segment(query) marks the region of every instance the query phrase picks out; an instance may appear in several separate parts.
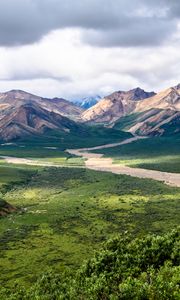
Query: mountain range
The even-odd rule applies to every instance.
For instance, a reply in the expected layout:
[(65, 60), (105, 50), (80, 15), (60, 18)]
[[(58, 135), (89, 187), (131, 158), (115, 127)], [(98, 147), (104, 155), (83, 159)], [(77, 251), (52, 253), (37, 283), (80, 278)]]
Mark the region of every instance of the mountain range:
[(139, 88), (134, 89), (126, 92), (122, 91), (119, 91), (112, 94), (99, 101), (96, 105), (82, 113), (82, 120), (88, 124), (95, 123), (104, 124), (113, 128), (129, 131), (134, 134), (145, 135), (151, 135), (178, 134), (180, 131), (180, 84), (178, 85), (167, 89), (158, 93), (150, 92), (146, 92)]
[(99, 125), (112, 128), (118, 130), (128, 131), (134, 134), (157, 136), (168, 134), (169, 135), (180, 133), (180, 84), (174, 87), (171, 87), (159, 93), (147, 92), (138, 87), (129, 91), (117, 91), (101, 99), (98, 95), (97, 98), (89, 98), (83, 99), (77, 103), (71, 102), (62, 98), (54, 98), (52, 99), (39, 97), (20, 90), (14, 90), (4, 93), (0, 93), (0, 139), (4, 141), (9, 141), (28, 136), (39, 135), (46, 135), (48, 130), (61, 132), (67, 134), (77, 133), (90, 125)]

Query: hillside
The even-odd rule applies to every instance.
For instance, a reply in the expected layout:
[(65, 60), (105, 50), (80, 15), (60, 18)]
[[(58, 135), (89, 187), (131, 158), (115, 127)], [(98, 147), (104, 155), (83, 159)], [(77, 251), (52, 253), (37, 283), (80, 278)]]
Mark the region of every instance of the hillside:
[(45, 109), (49, 111), (52, 111), (56, 113), (59, 113), (64, 116), (68, 116), (70, 118), (76, 119), (83, 111), (82, 109), (78, 107), (74, 104), (73, 103), (62, 98), (56, 98), (50, 99), (41, 97), (19, 90), (11, 90), (11, 91), (4, 93), (0, 93), (0, 118), (1, 118), (9, 111), (13, 109), (16, 109), (23, 105), (27, 104), (31, 104), (38, 105)]
[(82, 109), (70, 102), (60, 98), (48, 99), (39, 97), (26, 92), (13, 90), (9, 92), (0, 94), (0, 140), (4, 142), (22, 140), (31, 140), (31, 144), (37, 143), (46, 144), (49, 142), (50, 146), (56, 146), (60, 147), (62, 144), (65, 145), (60, 148), (69, 147), (83, 146), (87, 144), (91, 146), (118, 140), (131, 136), (130, 134), (119, 132), (118, 130), (105, 128), (98, 126), (90, 127), (78, 122), (80, 120), (80, 116)]
[(86, 122), (107, 123), (113, 122), (119, 118), (120, 117), (130, 113), (134, 111), (137, 104), (136, 102), (150, 97), (155, 94), (153, 93), (155, 92), (146, 92), (139, 88), (137, 88), (126, 92), (122, 91), (114, 92), (114, 93), (106, 97), (100, 101), (94, 106), (82, 114), (82, 119)]
[(153, 108), (159, 109), (163, 109), (167, 110), (168, 109), (180, 111), (180, 83), (179, 85), (167, 89), (162, 91), (154, 96), (141, 102), (138, 102), (135, 109), (135, 112), (145, 111), (148, 109), (155, 109)]
[(148, 93), (139, 88), (126, 92), (116, 92), (111, 95), (106, 97), (93, 107), (85, 111), (82, 115), (83, 122), (100, 123), (114, 128), (128, 131), (134, 134), (143, 135), (157, 136), (175, 134), (179, 134), (180, 129), (180, 85), (177, 86), (169, 88), (157, 94), (152, 92)]
[(77, 300), (98, 300), (102, 299), (107, 300), (114, 299), (131, 300), (129, 299), (145, 300), (179, 300), (179, 280), (180, 264), (179, 245), (180, 239), (179, 228), (161, 236), (149, 234), (140, 238), (134, 238), (126, 232), (123, 237), (119, 237), (108, 240), (100, 250), (96, 252), (94, 256), (83, 264), (76, 272), (57, 273), (49, 272), (38, 278), (37, 282), (29, 289), (17, 286), (9, 294), (9, 289), (4, 289), (0, 290), (0, 295), (8, 300), (14, 299), (31, 300), (39, 299), (40, 300), (49, 299), (60, 300), (58, 299)]
[(142, 112), (134, 113), (121, 118), (117, 121), (115, 123), (112, 128), (128, 131), (134, 134), (142, 135), (157, 136), (167, 136), (172, 134), (176, 135), (180, 133), (180, 111), (169, 109), (152, 109)]
[(7, 111), (5, 116), (1, 118), (0, 123), (0, 138), (5, 141), (13, 140), (27, 136), (43, 134), (48, 130), (56, 130), (68, 133), (75, 132), (76, 130), (80, 130), (80, 126), (76, 125), (78, 124), (73, 121), (59, 114), (52, 111), (47, 110), (32, 102), (31, 103), (22, 105), (14, 108), (11, 108), (10, 111)]
[[(86, 125), (98, 125), (112, 128), (115, 130), (123, 130), (128, 131), (133, 134), (155, 136), (179, 134), (180, 130), (180, 85), (162, 91), (157, 94), (153, 92), (146, 92), (142, 89), (136, 88), (126, 92), (122, 91), (115, 92), (101, 100), (93, 98), (87, 98), (79, 102), (79, 107), (73, 103), (60, 98), (55, 98), (51, 99), (39, 97), (20, 90), (14, 90), (0, 94), (0, 139), (4, 141), (10, 141), (22, 137), (42, 135), (47, 136), (47, 131), (63, 133), (67, 136), (72, 134), (79, 137), (90, 136), (93, 130)], [(88, 109), (84, 111), (84, 108), (93, 105)], [(94, 126), (94, 133), (96, 130), (96, 126)], [(94, 101), (97, 102), (94, 106)]]

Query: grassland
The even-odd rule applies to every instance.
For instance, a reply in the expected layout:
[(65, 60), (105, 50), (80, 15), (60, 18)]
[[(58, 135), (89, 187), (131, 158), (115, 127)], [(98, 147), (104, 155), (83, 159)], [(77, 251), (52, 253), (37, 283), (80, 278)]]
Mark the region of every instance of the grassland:
[(130, 144), (125, 145), (117, 147), (100, 150), (95, 153), (102, 153), (108, 157), (112, 157), (116, 163), (121, 163), (133, 167), (171, 172), (176, 173), (180, 173), (180, 137), (173, 136), (175, 137), (157, 137), (139, 140)]
[[(8, 144), (1, 141), (0, 146), (0, 155), (10, 155), (14, 156), (36, 158), (59, 157), (63, 157), (65, 156), (63, 151), (68, 148), (76, 148), (91, 147), (113, 142), (122, 141), (132, 136), (130, 133), (120, 131), (108, 128), (104, 128), (99, 126), (93, 126), (81, 132), (73, 133), (63, 133), (52, 131), (48, 132), (45, 136), (39, 136), (27, 137), (22, 139), (16, 140), (12, 143)], [(69, 157), (67, 153), (65, 157)]]
[(1, 247), (0, 274), (1, 285), (12, 287), (17, 281), (28, 286), (42, 273), (51, 269), (58, 272), (68, 268), (76, 270), (83, 260), (92, 256), (93, 249), (98, 249), (100, 244), (106, 239), (128, 231), (134, 236), (141, 236), (149, 232), (161, 233), (176, 227), (179, 223), (180, 215), (180, 189), (169, 187), (161, 183), (150, 180), (133, 178), (126, 176), (121, 176), (82, 169), (56, 168), (45, 168), (25, 166), (18, 167), (4, 164), (0, 166), (0, 198), (17, 207), (19, 212), (0, 219), (0, 243)]
[[(84, 131), (72, 134), (68, 134), (56, 132), (49, 132), (46, 137), (41, 136), (35, 137), (30, 137), (14, 141), (14, 143), (8, 143), (0, 142), (0, 156), (10, 156), (24, 158), (28, 158), (42, 162), (49, 162), (55, 164), (60, 164), (66, 166), (81, 166), (84, 164), (84, 160), (71, 155), (64, 151), (68, 148), (72, 148), (91, 147), (104, 144), (113, 142), (122, 141), (127, 138), (131, 137), (131, 134), (117, 130), (96, 126), (92, 127), (89, 127)], [(2, 160), (0, 163), (3, 164)]]

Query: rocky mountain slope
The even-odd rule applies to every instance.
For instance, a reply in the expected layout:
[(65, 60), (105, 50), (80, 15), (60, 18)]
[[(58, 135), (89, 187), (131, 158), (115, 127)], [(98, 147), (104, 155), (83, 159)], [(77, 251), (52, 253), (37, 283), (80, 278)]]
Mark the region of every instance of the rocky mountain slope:
[(80, 125), (66, 117), (52, 111), (47, 110), (35, 103), (28, 103), (17, 107), (13, 108), (6, 112), (6, 113), (0, 120), (0, 138), (5, 141), (8, 141), (26, 136), (33, 135), (44, 134), (48, 130), (55, 130), (60, 131), (66, 133), (70, 133), (75, 131), (79, 129)]
[(157, 136), (175, 134), (179, 134), (180, 132), (180, 112), (175, 110), (167, 109), (166, 110), (160, 109), (150, 109), (150, 110), (138, 113), (134, 113), (126, 116), (120, 119), (114, 124), (113, 128), (128, 131), (134, 134), (143, 135)]
[(61, 98), (54, 98), (52, 99), (40, 97), (20, 90), (14, 90), (4, 93), (0, 93), (0, 118), (1, 118), (5, 115), (7, 111), (9, 112), (10, 110), (17, 109), (21, 106), (25, 104), (36, 104), (49, 111), (53, 111), (54, 112), (73, 119), (78, 119), (80, 115), (83, 111), (83, 109), (77, 106), (71, 102)]
[(156, 94), (153, 92), (146, 92), (139, 88), (137, 88), (126, 92), (122, 91), (114, 92), (114, 93), (106, 97), (100, 101), (94, 106), (91, 108), (87, 110), (82, 114), (82, 118), (84, 122), (109, 123), (112, 122), (116, 120), (122, 116), (126, 115), (134, 111), (138, 102), (141, 100), (154, 96)]
[(59, 131), (64, 134), (83, 132), (87, 130), (86, 124), (95, 124), (99, 123), (112, 128), (128, 131), (134, 134), (154, 136), (168, 134), (179, 134), (180, 130), (180, 84), (163, 91), (157, 94), (153, 92), (146, 92), (139, 88), (133, 89), (127, 92), (123, 91), (115, 92), (101, 100), (94, 106), (84, 111), (83, 109), (68, 101), (60, 98), (49, 99), (36, 96), (20, 90), (13, 90), (9, 92), (0, 94), (0, 140), (7, 141), (31, 135), (44, 135), (49, 130)]
[(179, 134), (180, 130), (180, 84), (178, 85), (167, 89), (157, 94), (153, 93), (147, 93), (139, 88), (126, 92), (116, 92), (102, 100), (96, 105), (82, 114), (82, 117), (85, 122), (91, 122), (102, 123), (111, 127), (126, 130), (134, 134), (155, 136), (169, 134)]
[(180, 111), (180, 84), (178, 85), (170, 88), (163, 91), (148, 99), (146, 99), (143, 101), (139, 101), (136, 106), (135, 110), (136, 112), (145, 111), (148, 109), (155, 109), (153, 108), (162, 109), (168, 109)]

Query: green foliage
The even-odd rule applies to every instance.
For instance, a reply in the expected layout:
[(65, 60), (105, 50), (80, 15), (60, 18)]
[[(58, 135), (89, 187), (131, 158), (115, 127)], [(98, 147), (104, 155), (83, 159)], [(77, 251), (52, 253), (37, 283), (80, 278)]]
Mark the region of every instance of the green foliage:
[(18, 286), (11, 290), (5, 289), (1, 289), (0, 294), (2, 299), (12, 300), (16, 299), (27, 300), (58, 300), (62, 299), (73, 300), (116, 300), (120, 299), (127, 300), (135, 299), (140, 300), (179, 300), (180, 296), (179, 292), (180, 288), (180, 230), (178, 229), (162, 236), (148, 235), (141, 238), (133, 238), (126, 233), (126, 236), (112, 239), (105, 243), (103, 249), (99, 250), (91, 259), (84, 263), (76, 273), (68, 274), (70, 273), (55, 274), (51, 272), (44, 274), (30, 289), (25, 289)]
[(114, 129), (123, 130), (127, 130), (131, 128), (131, 127), (137, 123), (137, 120), (138, 118), (143, 116), (144, 114), (144, 112), (140, 112), (142, 113), (133, 113), (122, 117), (118, 120), (115, 123), (113, 127)]
[(0, 168), (0, 182), (0, 190), (3, 194), (1, 198), (18, 208), (17, 212), (0, 219), (1, 270), (0, 279), (3, 285), (12, 286), (15, 280), (28, 287), (43, 272), (49, 271), (52, 267), (57, 273), (69, 268), (75, 270), (79, 267), (83, 259), (89, 258), (93, 250), (98, 249), (102, 242), (115, 235), (123, 233), (127, 230), (134, 236), (143, 236), (149, 232), (156, 233), (166, 232), (179, 224), (180, 214), (179, 189), (167, 186), (162, 183), (151, 180), (134, 178), (76, 168), (36, 168), (29, 166), (14, 167), (10, 166)]
[[(11, 144), (4, 144), (0, 145), (0, 156), (12, 156), (25, 158), (44, 159), (50, 159), (50, 161), (59, 159), (58, 163), (62, 160), (63, 163), (66, 163), (66, 159), (73, 157), (64, 151), (68, 148), (76, 148), (91, 147), (114, 142), (118, 142), (131, 137), (132, 135), (128, 133), (113, 129), (109, 128), (105, 128), (100, 126), (91, 126), (93, 127), (88, 127), (82, 130), (82, 132), (66, 133), (61, 133), (52, 131), (48, 132), (48, 135), (42, 136), (36, 136), (25, 138), (18, 140)], [(50, 149), (54, 147), (56, 149)]]

